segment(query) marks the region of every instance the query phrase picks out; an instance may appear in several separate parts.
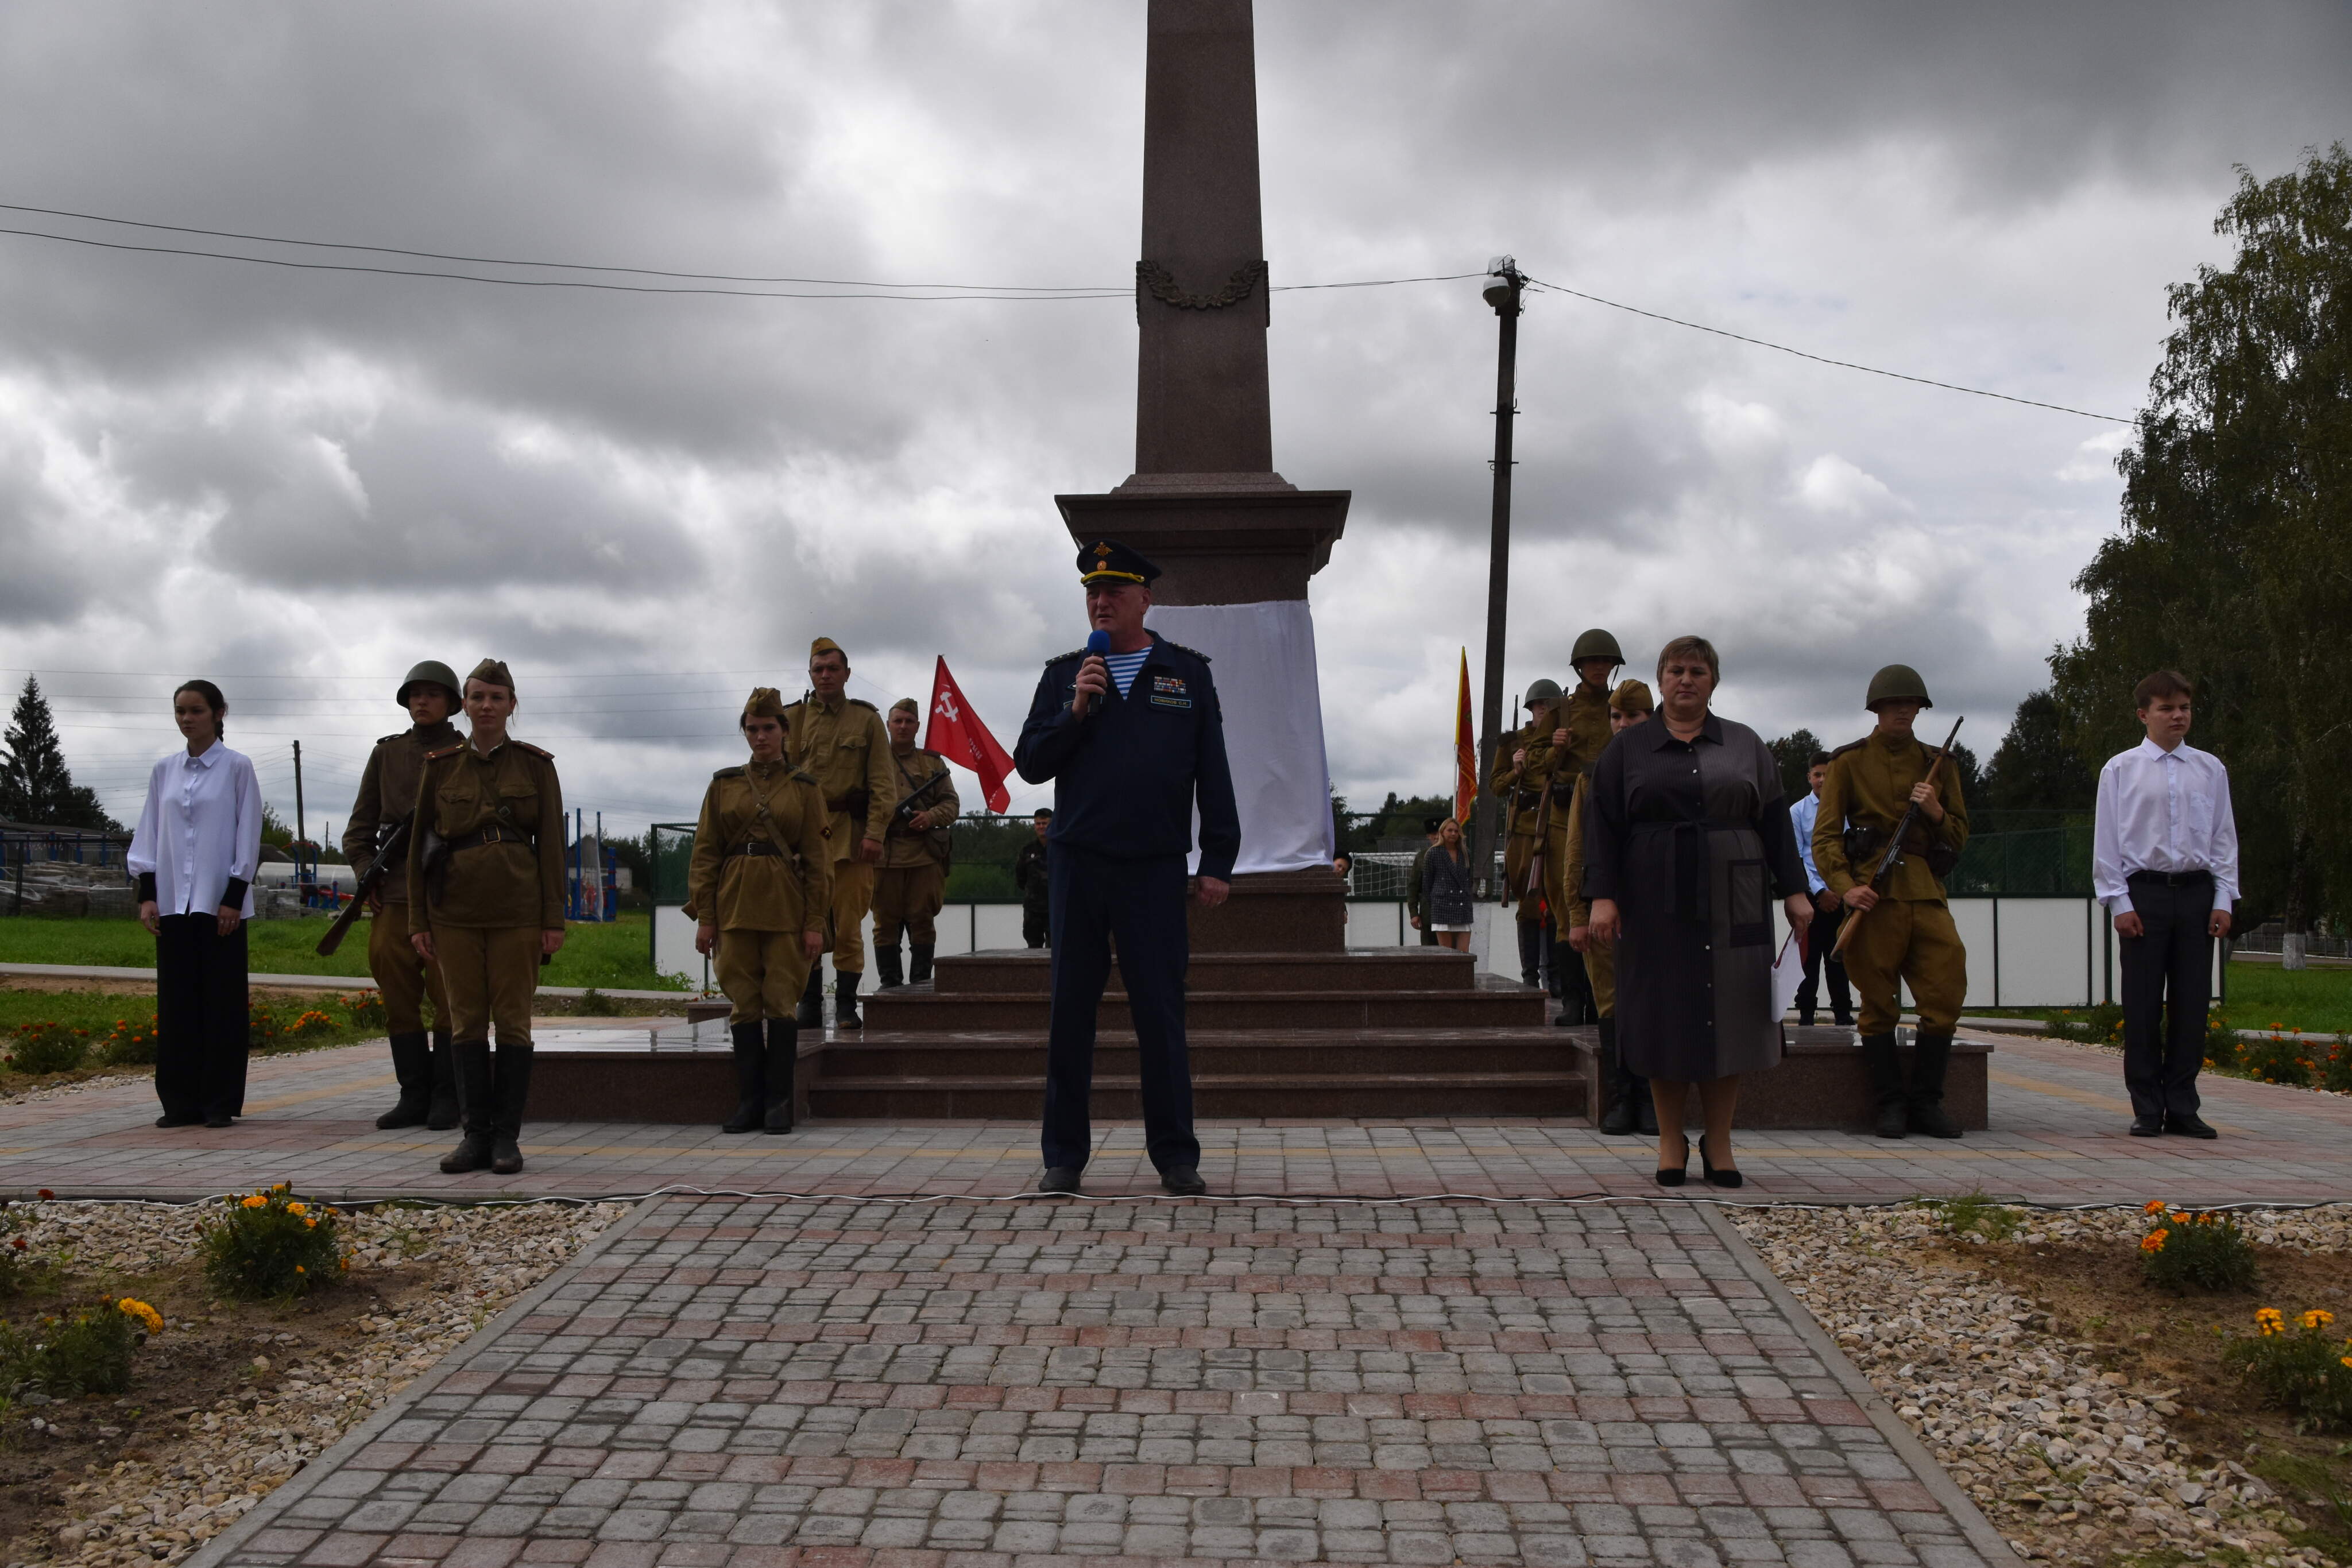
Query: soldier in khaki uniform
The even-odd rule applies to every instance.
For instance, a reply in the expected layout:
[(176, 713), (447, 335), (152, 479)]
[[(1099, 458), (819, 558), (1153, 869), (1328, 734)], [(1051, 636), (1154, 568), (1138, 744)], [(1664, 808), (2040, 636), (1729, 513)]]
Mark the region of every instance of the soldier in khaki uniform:
[(1544, 949), (1553, 972), (1553, 993), (1564, 1002), (1558, 1022), (1562, 1028), (1581, 1025), (1588, 1010), (1599, 1017), (1599, 999), (1591, 990), (1587, 967), (1572, 953), (1561, 954), (1570, 888), (1563, 874), (1570, 856), (1570, 810), (1579, 781), (1589, 775), (1613, 732), (1609, 681), (1623, 660), (1612, 634), (1596, 627), (1581, 633), (1572, 647), (1571, 661), (1579, 680), (1557, 710), (1557, 726), (1549, 740), (1552, 750), (1545, 854), (1544, 888), (1549, 945)]
[(798, 1028), (793, 1015), (807, 974), (824, 951), (833, 871), (824, 800), (814, 778), (784, 762), (786, 711), (777, 690), (764, 686), (752, 691), (739, 721), (751, 752), (748, 764), (719, 769), (705, 791), (689, 867), (687, 913), (698, 921), (697, 949), (708, 956), (715, 948), (718, 984), (732, 1004), (730, 1028), (740, 1103), (722, 1132), (785, 1134), (793, 1129)]
[[(516, 701), (512, 678), (503, 662), (485, 658), (466, 679), (463, 699), (470, 727), (469, 741), (428, 753), (419, 780), (407, 872), (415, 950), (439, 967), (449, 1002), (463, 1136), (439, 1168), (451, 1175), (488, 1167), (499, 1175), (522, 1169), (519, 1138), (533, 1064), (530, 1018), (541, 965), (562, 946), (565, 936), (565, 873), (561, 787), (551, 754), (506, 735)], [(493, 1062), (489, 1039), (495, 1024), (498, 1050)]]
[(890, 710), (887, 722), (898, 792), (872, 896), (877, 955), (882, 989), (901, 985), (899, 942), (902, 927), (908, 935), (910, 962), (905, 979), (919, 986), (930, 978), (936, 942), (934, 921), (943, 903), (950, 852), (950, 828), (961, 810), (943, 758), (914, 744), (920, 711), (912, 698), (901, 698)]
[[(1873, 676), (1865, 702), (1878, 720), (1873, 734), (1833, 751), (1814, 830), (1812, 855), (1822, 880), (1848, 908), (1844, 967), (1860, 1000), (1859, 1027), (1881, 1137), (1901, 1138), (1910, 1132), (1957, 1139), (1962, 1131), (1942, 1105), (1943, 1088), (1966, 987), (1966, 952), (1950, 914), (1942, 878), (1957, 863), (1969, 828), (1957, 771), (1947, 767), (1932, 788), (1927, 781), (1934, 754), (1912, 734), (1916, 716), (1931, 703), (1921, 677), (1908, 666), (1893, 664)], [(1864, 885), (1899, 821), (1914, 800), (1922, 810), (1882, 891)], [(1912, 1082), (1906, 1092), (1897, 1050), (1900, 986), (1907, 984), (1916, 1001), (1916, 1036)]]
[[(437, 967), (425, 961), (412, 946), (405, 854), (386, 867), (383, 880), (371, 900), (368, 949), (369, 967), (386, 1010), (390, 1049), (401, 1095), (394, 1108), (376, 1119), (378, 1129), (390, 1130), (422, 1124), (441, 1132), (457, 1125), (457, 1113), (448, 1002)], [(412, 728), (379, 739), (371, 753), (342, 837), (342, 849), (357, 880), (368, 877), (385, 835), (412, 812), (426, 754), (457, 744), (461, 737), (448, 718), (461, 702), (457, 674), (441, 661), (425, 661), (411, 668), (394, 699), (412, 716)], [(427, 1037), (421, 1007), (429, 995), (436, 1028)]]
[[(1585, 829), (1591, 772), (1589, 767), (1576, 780), (1560, 874), (1549, 893), (1562, 911), (1569, 946), (1581, 955), (1595, 1002), (1600, 1044), (1598, 1066), (1606, 1101), (1599, 1129), (1605, 1134), (1657, 1135), (1658, 1128), (1648, 1081), (1626, 1067), (1616, 1047), (1613, 946), (1590, 940), (1591, 902), (1584, 896)], [(1648, 685), (1629, 678), (1610, 695), (1608, 718), (1613, 734), (1648, 720), (1655, 706)]]
[[(832, 914), (837, 1028), (861, 1028), (856, 996), (866, 965), (861, 926), (872, 902), (875, 871), (898, 798), (886, 725), (874, 705), (845, 695), (850, 666), (845, 653), (829, 637), (813, 641), (809, 666), (811, 694), (787, 710), (786, 759), (817, 780), (828, 815), (827, 833), (833, 862)], [(821, 1025), (822, 966), (813, 964), (795, 1019), (802, 1028)]]
[[(1557, 683), (1545, 678), (1530, 684), (1522, 705), (1529, 716), (1525, 725), (1502, 737), (1487, 792), (1502, 801), (1507, 833), (1502, 902), (1516, 903), (1518, 950), (1523, 984), (1539, 984), (1544, 910), (1539, 889), (1529, 888), (1529, 867), (1545, 835), (1543, 804), (1549, 788), (1560, 692)], [(1473, 868), (1474, 879), (1484, 869)]]

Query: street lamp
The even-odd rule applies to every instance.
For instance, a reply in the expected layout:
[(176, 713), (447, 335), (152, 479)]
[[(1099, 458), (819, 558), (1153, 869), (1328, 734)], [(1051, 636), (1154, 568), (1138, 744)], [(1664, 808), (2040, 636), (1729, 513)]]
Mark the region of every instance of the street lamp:
[(1496, 804), (1486, 788), (1494, 770), (1503, 714), (1506, 622), (1507, 602), (1517, 319), (1520, 313), (1524, 278), (1511, 256), (1491, 258), (1481, 297), (1499, 317), (1499, 342), (1486, 644), (1479, 747), (1479, 792), (1471, 853), (1478, 896), (1501, 896), (1494, 872)]

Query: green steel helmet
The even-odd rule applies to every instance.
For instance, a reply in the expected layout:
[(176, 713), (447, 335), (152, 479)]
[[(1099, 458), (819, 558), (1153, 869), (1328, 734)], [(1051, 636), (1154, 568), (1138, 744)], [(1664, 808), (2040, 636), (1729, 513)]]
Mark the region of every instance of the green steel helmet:
[(1925, 684), (1916, 670), (1906, 664), (1896, 664), (1885, 666), (1873, 676), (1868, 687), (1865, 706), (1874, 712), (1882, 703), (1893, 700), (1916, 700), (1925, 707), (1933, 706)]
[(1612, 634), (1604, 629), (1593, 628), (1583, 632), (1574, 643), (1570, 662), (1577, 666), (1591, 659), (1605, 658), (1614, 665), (1622, 665), (1626, 662)]
[(1557, 704), (1561, 698), (1561, 689), (1557, 683), (1549, 679), (1538, 679), (1528, 687), (1522, 706), (1531, 710), (1539, 704)]
[(453, 707), (462, 701), (462, 687), (453, 669), (445, 663), (428, 660), (417, 664), (410, 670), (398, 689), (395, 698), (396, 704), (404, 709), (407, 706), (413, 685), (422, 683), (439, 685), (450, 693)]

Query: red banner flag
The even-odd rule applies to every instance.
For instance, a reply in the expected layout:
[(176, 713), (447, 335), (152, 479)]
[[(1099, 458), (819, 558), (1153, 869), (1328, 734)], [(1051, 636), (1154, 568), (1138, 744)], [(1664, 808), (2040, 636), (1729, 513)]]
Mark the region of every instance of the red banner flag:
[(966, 702), (941, 655), (938, 658), (924, 747), (975, 773), (982, 781), (983, 796), (991, 810), (1002, 813), (1010, 803), (1004, 780), (1013, 770), (1013, 760)]
[(1475, 809), (1478, 795), (1475, 730), (1465, 646), (1461, 654), (1454, 745), (1455, 758), (1454, 816), (1466, 826)]

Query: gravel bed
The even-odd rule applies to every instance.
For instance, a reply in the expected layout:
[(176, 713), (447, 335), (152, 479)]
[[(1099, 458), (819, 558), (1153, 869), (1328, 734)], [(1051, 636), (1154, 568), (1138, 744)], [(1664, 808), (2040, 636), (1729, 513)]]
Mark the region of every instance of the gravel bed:
[[(2297, 1524), (2270, 1485), (2232, 1461), (2200, 1468), (2168, 1427), (2179, 1389), (2135, 1385), (2125, 1373), (2102, 1371), (2095, 1348), (2056, 1335), (2050, 1312), (1983, 1271), (1965, 1269), (1940, 1249), (1931, 1267), (1926, 1244), (1949, 1239), (1933, 1214), (1916, 1209), (1754, 1207), (1736, 1212), (1740, 1230), (2023, 1556), (2062, 1563), (2111, 1563), (2119, 1552), (2170, 1551), (2199, 1558), (2229, 1548), (2259, 1564), (2334, 1564), (2322, 1552), (2290, 1546), (2281, 1532)], [(2241, 1213), (2239, 1221), (2257, 1242), (2315, 1252), (2352, 1251), (2352, 1205), (2321, 1209)], [(2137, 1209), (2027, 1213), (2018, 1242), (2135, 1244), (2145, 1226)]]
[[(347, 1216), (357, 1283), (373, 1264), (421, 1265), (436, 1275), (433, 1285), (352, 1324), (329, 1374), (314, 1366), (276, 1381), (264, 1394), (233, 1394), (190, 1414), (180, 1453), (152, 1461), (128, 1458), (64, 1490), (68, 1521), (56, 1530), (47, 1554), (37, 1552), (23, 1561), (89, 1565), (175, 1563), (216, 1534), (628, 1210), (626, 1204), (565, 1205), (548, 1203), (498, 1207), (381, 1208)], [(25, 1233), (35, 1252), (68, 1258), (76, 1275), (135, 1277), (191, 1263), (201, 1208), (114, 1203), (40, 1203), (17, 1206), (16, 1214), (35, 1218)], [(252, 1370), (267, 1375), (271, 1346), (294, 1335), (256, 1332)]]

